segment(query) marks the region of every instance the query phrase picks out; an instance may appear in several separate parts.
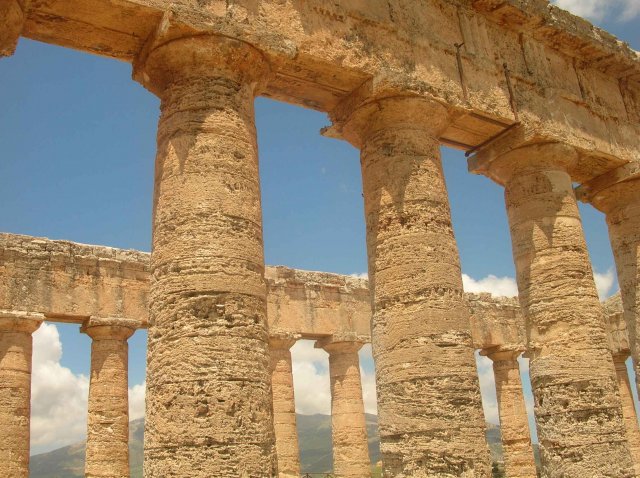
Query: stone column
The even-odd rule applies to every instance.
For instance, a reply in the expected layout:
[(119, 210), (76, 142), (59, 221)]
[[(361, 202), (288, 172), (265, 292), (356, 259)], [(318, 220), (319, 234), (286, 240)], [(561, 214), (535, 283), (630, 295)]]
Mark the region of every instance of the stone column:
[(637, 317), (640, 313), (640, 178), (636, 178), (617, 183), (595, 193), (589, 200), (597, 208), (605, 213), (608, 226), (610, 239), (615, 260), (625, 319), (629, 335), (629, 343), (636, 376), (636, 386), (640, 394), (640, 321)]
[(623, 414), (627, 436), (635, 470), (636, 476), (640, 477), (640, 428), (639, 426), (627, 368), (626, 361), (629, 356), (628, 354), (617, 354), (613, 356), (620, 393)]
[(7, 56), (11, 56), (14, 52), (21, 34), (25, 20), (29, 0), (3, 0), (0, 4), (0, 57)]
[(288, 337), (272, 337), (270, 339), (271, 369), (272, 390), (273, 396), (274, 424), (279, 478), (300, 478), (300, 463), (296, 417), (291, 353), (290, 349), (296, 342), (296, 338)]
[(330, 340), (317, 342), (316, 347), (323, 348), (329, 355), (329, 366), (331, 390), (332, 441), (333, 447), (333, 474), (338, 478), (360, 478), (369, 477), (371, 472), (371, 463), (368, 450), (368, 444), (358, 351), (362, 348), (363, 342), (334, 342)]
[(627, 443), (616, 377), (605, 328), (604, 314), (597, 293), (578, 209), (569, 172), (579, 159), (575, 149), (556, 143), (542, 143), (507, 150), (504, 154), (486, 152), (494, 155), (489, 168), (490, 176), (505, 185), (505, 198), (510, 227), (520, 301), (526, 321), (531, 377), (544, 477), (581, 477), (592, 476), (620, 478), (634, 476), (629, 448)]
[(500, 350), (486, 353), (493, 362), (501, 431), (506, 475), (510, 478), (536, 478), (537, 474), (521, 381), (519, 366), (517, 359), (522, 351), (516, 350)]
[(341, 135), (361, 150), (361, 157), (369, 266), (369, 275), (373, 306), (372, 343), (376, 369), (379, 421), (383, 467), (385, 477), (449, 476), (490, 477), (489, 454), (485, 439), (485, 426), (470, 327), (468, 306), (464, 297), (458, 251), (452, 227), (448, 197), (441, 162), (438, 137), (449, 123), (449, 112), (439, 103), (413, 97), (392, 97), (367, 103), (355, 110), (342, 126)]
[(41, 314), (34, 314), (23, 312), (11, 312), (1, 310), (0, 315), (0, 475), (6, 478), (29, 478), (30, 438), (30, 414), (32, 355), (32, 333), (38, 329), (44, 318)]
[(246, 43), (224, 37), (200, 36), (161, 41), (136, 66), (136, 76), (161, 98), (154, 199), (147, 382), (144, 472), (146, 477), (275, 477), (276, 464), (264, 273), (261, 202), (254, 110), (254, 99), (269, 68), (262, 54)]
[(85, 474), (86, 478), (118, 478), (129, 477), (129, 415), (128, 392), (128, 339), (141, 324), (136, 320), (119, 318), (92, 318), (83, 325), (81, 330), (92, 338), (91, 351), (91, 372), (88, 402), (87, 436), (86, 449)]

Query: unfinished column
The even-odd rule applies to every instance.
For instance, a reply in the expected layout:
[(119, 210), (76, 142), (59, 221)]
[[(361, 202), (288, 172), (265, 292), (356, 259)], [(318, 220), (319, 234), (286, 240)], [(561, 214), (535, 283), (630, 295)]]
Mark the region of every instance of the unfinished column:
[(601, 189), (596, 185), (589, 200), (597, 208), (605, 213), (608, 226), (610, 239), (615, 260), (625, 319), (629, 336), (629, 345), (636, 375), (636, 386), (640, 393), (640, 321), (638, 317), (640, 310), (640, 179), (636, 178), (631, 179), (607, 185)]
[(333, 455), (333, 474), (338, 478), (362, 478), (370, 476), (371, 470), (371, 463), (368, 450), (368, 444), (358, 351), (362, 348), (363, 342), (334, 342), (330, 339), (316, 343), (316, 347), (323, 348), (329, 355), (329, 366), (331, 390), (331, 412)]
[(484, 433), (485, 427), (470, 328), (468, 307), (464, 298), (458, 252), (451, 221), (447, 191), (441, 164), (438, 137), (448, 124), (449, 112), (439, 103), (413, 97), (392, 97), (364, 104), (352, 113), (341, 127), (340, 135), (361, 149), (361, 157), (369, 266), (369, 275), (373, 306), (372, 341), (376, 370), (380, 437), (384, 475), (392, 478), (437, 476), (490, 477), (489, 456)]
[(290, 349), (296, 342), (296, 338), (283, 336), (270, 337), (271, 370), (272, 389), (273, 397), (274, 425), (279, 478), (300, 478), (300, 463), (298, 439), (296, 420), (295, 402), (292, 367), (292, 362)]
[(25, 20), (27, 7), (30, 0), (3, 0), (0, 4), (0, 57), (7, 56), (11, 56), (14, 52), (21, 34)]
[(490, 164), (483, 166), (490, 176), (505, 185), (505, 198), (510, 227), (520, 300), (528, 327), (528, 353), (530, 357), (530, 374), (535, 401), (535, 409), (544, 477), (581, 477), (592, 476), (620, 478), (634, 476), (629, 448), (626, 438), (619, 392), (605, 328), (604, 313), (597, 294), (571, 178), (569, 172), (579, 159), (576, 150), (558, 143), (543, 143), (508, 150), (503, 154), (489, 150), (483, 153)]
[(38, 329), (44, 318), (41, 314), (0, 310), (0, 476), (7, 478), (29, 478), (30, 438), (30, 412), (32, 356), (32, 334)]
[(86, 478), (118, 478), (129, 477), (129, 415), (128, 392), (128, 340), (140, 325), (137, 320), (118, 318), (92, 318), (84, 324), (81, 330), (92, 338), (91, 351), (91, 372), (88, 403), (87, 436), (86, 449), (85, 474)]
[(626, 361), (629, 355), (622, 353), (613, 356), (616, 372), (622, 405), (622, 409), (627, 436), (636, 474), (640, 477), (640, 430), (639, 426), (627, 368)]
[(510, 478), (536, 478), (537, 474), (523, 392), (519, 366), (517, 359), (521, 352), (520, 350), (496, 350), (486, 354), (493, 362), (501, 431), (506, 475)]
[[(147, 57), (137, 60), (135, 76), (161, 98), (155, 183), (151, 272), (144, 467), (145, 477), (272, 477), (277, 475), (273, 423), (271, 381), (266, 314), (261, 202), (253, 103), (260, 83), (269, 70), (263, 55), (248, 44), (228, 38), (207, 35), (158, 41)], [(169, 36), (176, 35), (180, 28), (167, 27)]]

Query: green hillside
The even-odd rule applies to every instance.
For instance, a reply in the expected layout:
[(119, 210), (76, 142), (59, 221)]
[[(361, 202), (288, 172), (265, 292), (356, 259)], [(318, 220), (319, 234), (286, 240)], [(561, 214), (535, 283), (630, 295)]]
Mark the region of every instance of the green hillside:
[[(331, 425), (330, 416), (322, 415), (298, 415), (297, 419), (302, 471), (306, 473), (319, 473), (330, 472), (332, 467)], [(30, 478), (83, 478), (85, 446), (83, 442), (31, 457)], [(130, 440), (131, 478), (142, 478), (142, 455), (144, 423), (143, 418), (130, 423)], [(371, 459), (374, 464), (380, 460), (379, 439), (377, 428), (377, 416), (367, 414), (366, 419), (369, 442), (369, 450)], [(487, 435), (494, 461), (501, 461), (502, 449), (500, 442), (500, 430), (497, 426), (488, 424)]]

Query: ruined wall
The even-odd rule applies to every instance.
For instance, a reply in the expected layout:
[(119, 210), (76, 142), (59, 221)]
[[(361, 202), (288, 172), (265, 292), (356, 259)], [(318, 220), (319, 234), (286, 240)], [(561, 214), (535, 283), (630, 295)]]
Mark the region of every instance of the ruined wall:
[[(587, 180), (637, 157), (640, 114), (640, 63), (637, 52), (582, 19), (549, 5), (547, 0), (395, 0), (385, 1), (339, 0), (329, 2), (322, 0), (212, 0), (206, 1), (184, 0), (54, 0), (32, 3), (22, 35), (135, 63), (143, 62), (146, 49), (162, 35), (162, 43), (183, 35), (214, 33), (241, 39), (257, 47), (267, 56), (273, 70), (265, 95), (331, 113), (363, 86), (372, 96), (413, 93), (431, 97), (456, 109), (453, 123), (442, 136), (441, 141), (465, 149), (477, 146), (520, 120), (535, 137), (555, 138), (576, 146), (584, 153), (579, 180)], [(458, 69), (457, 49), (464, 74)]]

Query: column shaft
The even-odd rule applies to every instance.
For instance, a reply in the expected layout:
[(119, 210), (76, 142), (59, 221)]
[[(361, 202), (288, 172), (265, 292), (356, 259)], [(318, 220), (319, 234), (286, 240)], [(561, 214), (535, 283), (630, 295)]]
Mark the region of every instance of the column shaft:
[(629, 446), (634, 464), (636, 476), (640, 477), (640, 428), (638, 424), (637, 416), (626, 364), (627, 354), (622, 354), (614, 356), (614, 361), (622, 405), (622, 409)]
[(43, 318), (35, 315), (5, 313), (0, 310), (0, 476), (7, 478), (28, 478), (29, 474), (30, 439), (30, 413), (32, 354), (32, 334), (40, 325)]
[(508, 352), (499, 352), (487, 355), (493, 362), (501, 431), (506, 475), (510, 478), (536, 478), (537, 474), (530, 434), (519, 368), (517, 360), (518, 353)]
[(135, 331), (137, 322), (125, 319), (92, 319), (81, 329), (92, 338), (91, 353), (91, 372), (88, 405), (87, 436), (86, 449), (85, 474), (86, 478), (122, 478), (129, 477), (129, 415), (128, 392), (128, 339)]
[(505, 176), (505, 197), (511, 232), (520, 301), (528, 326), (528, 352), (530, 356), (530, 373), (535, 400), (537, 424), (544, 474), (550, 478), (596, 476), (620, 478), (634, 476), (623, 423), (621, 403), (605, 327), (604, 314), (598, 298), (571, 179), (565, 168), (577, 160), (576, 151), (558, 144), (545, 144), (515, 150), (496, 161)]
[(448, 122), (448, 112), (438, 104), (415, 98), (388, 98), (363, 109), (359, 129), (369, 264), (369, 274), (374, 310), (372, 325), (372, 342), (376, 368), (381, 449), (385, 476), (394, 478), (407, 477), (448, 476), (480, 477), (489, 476), (489, 457), (484, 434), (485, 427), (470, 328), (468, 307), (464, 299), (458, 252), (452, 226), (447, 191), (441, 163), (438, 135)]
[(18, 41), (22, 31), (26, 15), (26, 11), (28, 0), (3, 0), (0, 4), (0, 57), (5, 56), (11, 56), (14, 52)]
[(152, 279), (150, 293), (150, 321), (148, 355), (144, 476), (148, 477), (270, 477), (276, 474), (276, 463), (267, 326), (259, 174), (253, 103), (259, 77), (269, 71), (261, 54), (243, 42), (214, 36), (200, 36), (166, 42), (152, 51), (144, 67), (145, 84), (161, 96), (161, 117), (159, 123), (153, 222)]
[(338, 478), (362, 478), (370, 476), (371, 470), (371, 464), (368, 449), (368, 444), (358, 351), (362, 347), (362, 343), (353, 343), (344, 342), (330, 344), (323, 347), (329, 354), (329, 361), (331, 393), (332, 434), (334, 475)]
[(298, 439), (296, 420), (295, 401), (290, 347), (295, 344), (295, 340), (270, 339), (272, 389), (273, 397), (274, 425), (279, 478), (300, 478), (300, 463)]

